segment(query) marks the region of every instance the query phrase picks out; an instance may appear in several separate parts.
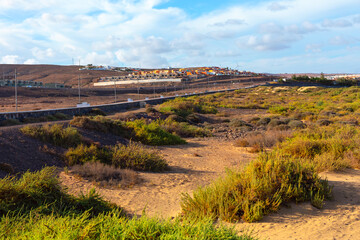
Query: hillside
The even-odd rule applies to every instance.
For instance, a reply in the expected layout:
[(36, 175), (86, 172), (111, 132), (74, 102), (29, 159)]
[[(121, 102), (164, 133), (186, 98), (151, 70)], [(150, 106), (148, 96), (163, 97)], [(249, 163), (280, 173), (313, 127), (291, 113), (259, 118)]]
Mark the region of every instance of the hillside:
[(123, 74), (118, 72), (112, 71), (97, 71), (85, 70), (79, 71), (79, 66), (71, 66), (49, 65), (32, 65), (14, 64), (16, 65), (8, 64), (0, 64), (0, 69), (1, 77), (4, 72), (5, 75), (13, 75), (16, 68), (18, 75), (18, 80), (35, 81), (39, 81), (45, 83), (62, 83), (71, 86), (78, 84), (79, 73), (83, 84), (86, 86), (95, 81), (99, 78), (105, 76), (110, 76), (119, 75)]

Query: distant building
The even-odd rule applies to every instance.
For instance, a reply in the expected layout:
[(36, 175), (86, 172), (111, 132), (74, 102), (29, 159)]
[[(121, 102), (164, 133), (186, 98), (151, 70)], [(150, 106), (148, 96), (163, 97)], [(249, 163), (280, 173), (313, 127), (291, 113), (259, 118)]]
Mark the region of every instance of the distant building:
[(66, 86), (64, 84), (58, 83), (45, 83), (44, 87), (47, 88), (65, 88)]
[[(17, 80), (17, 86), (20, 87), (42, 87), (43, 85), (43, 83), (42, 82), (28, 81), (21, 80)], [(8, 80), (10, 79), (6, 79), (4, 80), (0, 80), (0, 87), (5, 86), (14, 87), (15, 85), (15, 81), (14, 79)]]

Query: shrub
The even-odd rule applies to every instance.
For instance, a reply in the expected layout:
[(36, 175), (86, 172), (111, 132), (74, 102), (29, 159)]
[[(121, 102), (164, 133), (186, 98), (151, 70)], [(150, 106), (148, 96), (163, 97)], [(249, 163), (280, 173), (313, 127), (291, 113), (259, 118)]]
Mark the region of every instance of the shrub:
[(184, 118), (193, 113), (215, 114), (217, 113), (217, 109), (214, 107), (209, 105), (199, 98), (195, 98), (191, 97), (193, 98), (177, 98), (173, 100), (169, 101), (166, 102), (160, 105), (160, 112), (164, 113), (165, 114), (175, 114)]
[(235, 146), (244, 147), (253, 147), (258, 148), (260, 147), (261, 149), (265, 148), (269, 148), (274, 146), (278, 143), (283, 141), (288, 138), (292, 135), (292, 131), (290, 131), (289, 131), (267, 130), (269, 131), (263, 132), (256, 132), (250, 133), (244, 137), (240, 139), (235, 142)]
[(306, 126), (302, 121), (298, 120), (290, 120), (288, 124), (288, 126), (292, 129), (301, 129), (306, 127)]
[(36, 126), (26, 126), (20, 129), (21, 132), (26, 135), (40, 140), (46, 143), (50, 143), (57, 146), (65, 147), (65, 148), (69, 147), (73, 147), (78, 145), (82, 143), (83, 139), (79, 132), (75, 128), (69, 127), (64, 128), (63, 125), (57, 124), (52, 125)]
[(256, 123), (257, 126), (268, 125), (271, 120), (270, 118), (266, 117), (259, 119)]
[(156, 120), (157, 124), (166, 131), (177, 135), (181, 137), (204, 137), (211, 136), (211, 134), (208, 130), (195, 126), (189, 124), (185, 122), (177, 122), (168, 118), (165, 120)]
[(87, 162), (94, 162), (99, 161), (104, 163), (111, 164), (112, 155), (111, 150), (110, 152), (108, 148), (99, 148), (98, 146), (91, 144), (93, 145), (88, 146), (81, 144), (75, 148), (71, 148), (65, 153), (65, 157), (66, 161), (69, 166), (75, 166), (73, 165), (83, 164)]
[(149, 113), (154, 113), (158, 112), (152, 105), (148, 104), (147, 103), (145, 107), (146, 109), (146, 113), (151, 114)]
[(65, 192), (65, 191), (61, 186), (59, 180), (56, 176), (56, 167), (46, 167), (40, 171), (34, 172), (26, 172), (18, 179), (14, 177), (7, 177), (3, 179), (0, 179), (0, 216), (3, 217), (6, 215), (11, 213), (15, 215), (18, 213), (25, 214), (32, 212), (39, 214), (60, 214), (62, 215), (87, 212), (93, 216), (97, 215), (101, 213), (110, 211), (117, 208), (102, 200), (93, 190), (87, 195), (82, 195), (79, 197), (74, 197)]
[(193, 113), (189, 115), (186, 117), (186, 120), (190, 123), (194, 124), (199, 123), (202, 121), (200, 117), (199, 116), (199, 115)]
[(143, 143), (143, 144), (160, 146), (161, 145), (169, 145), (184, 144), (187, 142), (178, 136), (170, 133), (166, 131), (155, 121), (148, 124), (146, 124), (145, 120), (140, 119), (130, 122), (126, 122), (126, 126), (131, 129), (134, 133), (134, 139)]
[(252, 125), (248, 123), (243, 120), (239, 119), (232, 119), (230, 122), (230, 126), (233, 127), (252, 127)]
[(71, 168), (71, 173), (78, 175), (88, 180), (98, 182), (101, 186), (120, 187), (127, 187), (135, 184), (139, 182), (138, 174), (132, 170), (126, 169), (120, 169), (98, 162), (87, 162), (82, 165), (76, 165)]
[(122, 145), (117, 145), (113, 147), (109, 147), (101, 148), (95, 145), (88, 146), (80, 145), (76, 148), (70, 148), (65, 154), (65, 158), (68, 165), (70, 166), (87, 163), (88, 162), (99, 162), (119, 168), (136, 170), (147, 171), (161, 171), (165, 170), (169, 167), (166, 162), (156, 150), (146, 148), (143, 146), (133, 142), (130, 142), (128, 146)]
[(168, 169), (168, 165), (163, 157), (155, 150), (146, 148), (138, 143), (130, 142), (128, 146), (121, 145), (117, 145), (112, 148), (112, 165), (119, 168), (123, 168), (144, 171), (151, 171), (155, 172), (162, 171)]
[(360, 134), (357, 127), (349, 125), (329, 125), (331, 126), (313, 127), (296, 132), (293, 137), (282, 143), (275, 151), (287, 154), (299, 159), (303, 162), (312, 165), (317, 171), (330, 170), (337, 170), (352, 166), (356, 167), (360, 162), (346, 157), (357, 153), (360, 148), (360, 144), (358, 140), (360, 136)]
[(186, 122), (186, 119), (182, 117), (175, 114), (173, 114), (169, 115), (166, 119), (169, 121), (182, 122)]
[(102, 132), (106, 133), (110, 133), (130, 139), (131, 138), (144, 144), (153, 145), (171, 145), (182, 144), (187, 143), (178, 136), (172, 134), (168, 132), (160, 126), (158, 121), (154, 121), (148, 124), (144, 119), (137, 119), (133, 121), (124, 122), (107, 118), (100, 116), (94, 117), (76, 117), (69, 123), (75, 126), (90, 130)]
[(122, 121), (114, 120), (101, 116), (89, 117), (84, 116), (80, 117), (74, 117), (70, 122), (71, 125), (75, 126), (89, 130), (101, 132), (106, 133), (112, 133), (116, 135), (125, 137), (129, 137), (132, 135), (131, 134)]
[(184, 194), (182, 200), (182, 214), (186, 217), (198, 219), (207, 217), (218, 218), (227, 221), (238, 221), (241, 217), (244, 221), (251, 222), (259, 220), (265, 215), (278, 210), (281, 204), (291, 201), (299, 202), (306, 201), (312, 201), (316, 207), (321, 207), (322, 199), (330, 198), (331, 194), (331, 189), (326, 181), (321, 179), (312, 169), (303, 165), (298, 161), (284, 157), (280, 155), (262, 153), (259, 158), (251, 163), (242, 172), (228, 172), (226, 176), (207, 187), (201, 188), (194, 192), (192, 197), (188, 194)]
[(327, 126), (333, 123), (333, 122), (327, 119), (318, 119), (316, 123), (321, 126)]

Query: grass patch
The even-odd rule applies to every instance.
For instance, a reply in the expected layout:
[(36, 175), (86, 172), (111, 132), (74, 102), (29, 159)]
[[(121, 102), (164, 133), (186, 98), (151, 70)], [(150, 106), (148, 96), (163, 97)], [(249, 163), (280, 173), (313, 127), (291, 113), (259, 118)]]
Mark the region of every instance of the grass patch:
[(156, 121), (162, 128), (168, 132), (175, 134), (181, 137), (207, 137), (211, 136), (211, 134), (208, 130), (195, 126), (191, 125), (186, 122), (178, 122), (171, 119), (173, 118), (168, 118), (165, 120), (158, 120)]
[(100, 186), (121, 187), (127, 187), (132, 186), (136, 184), (140, 181), (137, 173), (131, 170), (127, 169), (120, 169), (98, 162), (87, 162), (82, 165), (76, 165), (71, 168), (71, 173), (79, 176), (85, 179), (99, 183)]
[(92, 216), (95, 216), (101, 213), (107, 212), (118, 208), (104, 201), (97, 195), (95, 191), (90, 191), (88, 195), (82, 195), (78, 197), (74, 197), (65, 192), (61, 186), (59, 180), (56, 176), (56, 168), (52, 167), (47, 167), (42, 170), (35, 172), (26, 172), (18, 180), (14, 177), (7, 177), (3, 179), (0, 179), (0, 216), (3, 217), (10, 213), (15, 214), (28, 214), (32, 212), (43, 215), (54, 214), (66, 215), (71, 214), (80, 214), (86, 211)]
[(251, 163), (241, 172), (228, 172), (224, 178), (218, 180), (208, 187), (200, 188), (194, 192), (193, 197), (188, 194), (184, 194), (182, 200), (182, 214), (186, 217), (198, 219), (209, 217), (214, 219), (219, 218), (226, 221), (237, 221), (241, 219), (248, 222), (260, 220), (264, 215), (278, 210), (281, 204), (291, 201), (299, 202), (306, 201), (312, 201), (315, 207), (320, 207), (323, 199), (330, 198), (331, 190), (326, 180), (321, 180), (311, 167), (304, 166), (299, 161), (287, 158), (274, 154), (267, 154), (263, 153), (256, 160)]
[(168, 166), (165, 160), (156, 150), (147, 148), (139, 144), (132, 142), (130, 142), (128, 146), (122, 145), (117, 145), (113, 147), (106, 147), (102, 148), (95, 145), (90, 146), (80, 145), (75, 148), (71, 148), (65, 153), (65, 157), (67, 164), (71, 166), (75, 165), (82, 164), (89, 162), (101, 162), (105, 164), (111, 165), (117, 168), (157, 172), (166, 170)]
[(134, 134), (134, 139), (144, 144), (157, 146), (164, 145), (171, 145), (184, 144), (187, 142), (178, 136), (170, 133), (163, 129), (159, 124), (160, 123), (156, 121), (150, 122), (152, 123), (147, 124), (145, 120), (141, 119), (138, 119), (131, 122), (126, 122), (127, 127), (133, 130)]
[(195, 222), (175, 220), (176, 221), (164, 220), (160, 220), (156, 218), (143, 217), (130, 219), (123, 217), (116, 213), (112, 213), (104, 214), (95, 218), (90, 218), (87, 213), (79, 215), (71, 216), (47, 216), (40, 218), (33, 214), (28, 217), (18, 216), (20, 217), (5, 217), (0, 220), (0, 238), (13, 239), (31, 238), (32, 239), (114, 239), (200, 239), (198, 240), (213, 239), (242, 240), (253, 240), (254, 238), (246, 234), (238, 236), (234, 230), (227, 228), (223, 226), (215, 227), (211, 221), (206, 219), (201, 221)]
[(64, 128), (63, 125), (57, 124), (52, 125), (36, 126), (26, 126), (20, 129), (21, 132), (26, 135), (40, 140), (46, 143), (50, 143), (57, 146), (65, 147), (65, 148), (69, 147), (73, 147), (78, 145), (83, 142), (83, 139), (79, 132), (75, 128), (69, 127)]
[(89, 130), (94, 131), (96, 131), (106, 133), (110, 133), (128, 138), (131, 137), (131, 133), (127, 128), (124, 122), (117, 120), (113, 120), (109, 118), (102, 116), (89, 117), (85, 116), (82, 116), (78, 117), (74, 117), (70, 122), (71, 125)]
[[(149, 123), (142, 119), (137, 119), (133, 121), (129, 121), (125, 122), (117, 120), (113, 120), (102, 116), (98, 116), (94, 117), (75, 117), (69, 124), (86, 129), (96, 131), (107, 133), (111, 133), (128, 139), (132, 139), (140, 142), (144, 144), (156, 146), (163, 145), (169, 145), (184, 144), (187, 142), (178, 136), (170, 133), (165, 128), (160, 125), (161, 121), (154, 121)], [(194, 132), (196, 130), (190, 129)]]
[(290, 131), (269, 130), (265, 132), (252, 132), (246, 135), (246, 136), (235, 141), (235, 146), (242, 147), (253, 147), (254, 149), (258, 149), (261, 150), (265, 148), (270, 148), (276, 145), (277, 143), (282, 142), (286, 139), (292, 136), (292, 132)]
[(210, 114), (215, 114), (218, 112), (216, 108), (207, 104), (208, 103), (202, 100), (204, 99), (197, 97), (190, 97), (188, 98), (177, 98), (173, 100), (169, 101), (166, 102), (160, 105), (159, 110), (160, 112), (168, 115), (175, 114), (184, 118), (185, 118), (191, 114), (196, 113)]
[(313, 127), (296, 132), (293, 137), (282, 143), (279, 147), (274, 150), (277, 152), (290, 155), (299, 159), (303, 162), (311, 163), (317, 171), (332, 170), (338, 170), (350, 167), (356, 168), (360, 166), (360, 141), (359, 143), (360, 133), (357, 126), (343, 125), (336, 124), (336, 125), (318, 127)]

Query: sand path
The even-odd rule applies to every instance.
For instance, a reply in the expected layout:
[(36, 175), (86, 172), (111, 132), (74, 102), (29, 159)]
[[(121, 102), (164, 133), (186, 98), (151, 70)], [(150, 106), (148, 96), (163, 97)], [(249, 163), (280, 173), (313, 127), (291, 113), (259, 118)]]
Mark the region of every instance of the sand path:
[[(160, 173), (140, 173), (140, 177), (145, 180), (140, 184), (128, 189), (113, 189), (95, 188), (105, 199), (117, 204), (125, 209), (130, 214), (141, 214), (145, 208), (148, 216), (174, 217), (180, 213), (180, 207), (181, 193), (191, 193), (200, 186), (205, 186), (226, 172), (226, 168), (233, 169), (237, 169), (246, 164), (253, 159), (253, 155), (248, 153), (243, 149), (234, 147), (231, 142), (220, 142), (215, 139), (190, 139), (186, 145), (176, 146), (159, 147), (162, 154), (168, 162), (171, 167), (170, 172)], [(62, 172), (60, 175), (64, 185), (68, 187), (70, 192), (76, 194), (80, 192), (86, 192), (95, 185), (90, 182), (82, 180)]]

